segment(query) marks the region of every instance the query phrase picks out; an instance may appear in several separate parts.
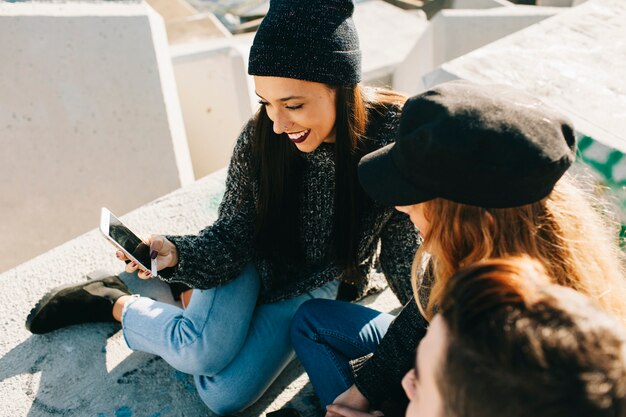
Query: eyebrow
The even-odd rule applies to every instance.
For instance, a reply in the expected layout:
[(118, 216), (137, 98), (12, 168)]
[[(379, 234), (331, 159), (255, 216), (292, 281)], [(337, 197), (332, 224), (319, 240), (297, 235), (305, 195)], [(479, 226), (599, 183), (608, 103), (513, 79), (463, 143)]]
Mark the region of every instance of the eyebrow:
[[(285, 98), (280, 98), (279, 101), (284, 102), (291, 100), (298, 99), (302, 99), (306, 98), (303, 96), (295, 96), (291, 95), (293, 96), (283, 97)], [(267, 101), (267, 100), (255, 91), (255, 94), (262, 99)]]

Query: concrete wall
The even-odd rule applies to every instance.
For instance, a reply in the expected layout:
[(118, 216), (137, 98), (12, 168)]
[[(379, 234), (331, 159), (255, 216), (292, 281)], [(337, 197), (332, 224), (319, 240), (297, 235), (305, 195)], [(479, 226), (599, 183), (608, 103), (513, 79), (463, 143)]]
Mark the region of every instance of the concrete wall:
[(0, 237), (0, 271), (21, 263), (98, 225), (99, 206), (107, 206), (120, 215), (194, 180), (193, 176), (162, 19), (146, 5), (126, 3), (102, 4), (0, 3), (0, 148)]
[(225, 166), (229, 161), (235, 141), (242, 127), (253, 114), (244, 59), (236, 48), (219, 44), (201, 46), (193, 50), (175, 50), (172, 59), (177, 82), (195, 177), (200, 178)]
[(359, 35), (360, 44), (362, 52), (362, 60), (363, 82), (367, 84), (373, 84), (380, 85), (382, 80), (386, 79), (390, 81), (395, 68), (405, 60), (414, 44), (426, 28), (428, 24), (425, 14), (408, 12), (385, 2), (381, 0), (371, 0), (356, 5), (354, 16), (354, 22)]
[(450, 0), (451, 5), (450, 9), (483, 9), (499, 7), (503, 7), (515, 6), (515, 4), (505, 0)]
[(536, 4), (539, 6), (558, 7), (570, 7), (579, 5), (583, 3), (588, 0), (537, 0)]
[(563, 10), (559, 8), (542, 8), (531, 6), (512, 6), (484, 9), (486, 10), (463, 10), (447, 9), (440, 12), (431, 20), (428, 27), (417, 41), (405, 61), (398, 66), (393, 75), (393, 88), (411, 94), (416, 94), (426, 89), (422, 77), (440, 65), (446, 62), (503, 37), (541, 21)]
[(155, 9), (162, 17), (165, 24), (170, 45), (204, 41), (211, 39), (228, 37), (232, 36), (222, 23), (218, 20), (214, 14), (206, 11), (201, 13), (184, 0), (146, 0), (149, 5)]

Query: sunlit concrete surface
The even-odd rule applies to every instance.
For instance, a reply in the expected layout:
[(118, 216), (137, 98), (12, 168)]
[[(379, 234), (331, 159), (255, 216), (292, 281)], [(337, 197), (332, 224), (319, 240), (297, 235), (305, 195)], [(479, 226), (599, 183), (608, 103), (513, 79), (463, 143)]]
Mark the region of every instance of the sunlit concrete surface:
[(393, 72), (397, 66), (405, 60), (415, 42), (428, 23), (424, 14), (419, 11), (410, 12), (391, 5), (381, 0), (372, 0), (355, 5), (354, 21), (359, 37), (362, 53), (363, 83), (368, 84), (391, 86), (391, 80)]
[[(119, 325), (111, 324), (80, 325), (44, 335), (32, 335), (26, 331), (23, 323), (31, 307), (50, 289), (59, 285), (82, 281), (85, 274), (96, 269), (120, 271), (123, 264), (115, 259), (113, 247), (101, 236), (99, 230), (93, 230), (52, 250), (45, 254), (0, 275), (0, 416), (13, 417), (91, 416), (98, 417), (174, 417), (211, 415), (198, 397), (190, 377), (174, 370), (162, 360), (154, 356), (130, 351), (123, 341)], [(123, 217), (123, 221), (138, 233), (194, 233), (216, 219), (216, 210), (224, 190), (225, 171), (221, 170)], [(315, 410), (315, 396), (301, 367), (295, 361), (261, 400), (241, 416), (257, 416), (290, 404), (310, 414)], [(131, 288), (147, 296), (171, 298), (168, 287), (158, 281), (144, 281), (130, 279)], [(399, 306), (396, 300), (387, 289), (382, 295), (366, 301), (387, 312)]]
[(191, 157), (196, 178), (201, 178), (224, 167), (229, 161), (236, 138), (244, 125), (251, 116), (257, 105), (252, 103), (248, 83), (248, 77), (244, 60), (239, 51), (225, 42), (221, 44), (215, 43), (207, 47), (177, 49), (173, 49), (172, 58)]
[[(443, 9), (432, 18), (404, 61), (398, 65), (393, 75), (393, 88), (412, 95), (426, 90), (422, 77), (444, 63), (490, 43), (510, 34), (525, 28), (563, 11), (563, 8), (510, 5), (506, 7), (498, 7), (484, 3), (484, 9), (478, 8), (478, 2), (470, 9)], [(459, 8), (469, 3), (468, 2), (458, 2)]]
[(568, 9), (557, 15), (445, 64), (438, 70), (426, 76), (426, 88), (447, 79), (462, 78), (481, 83), (502, 83), (531, 92), (566, 113), (573, 121), (578, 130), (609, 147), (622, 152), (626, 151), (626, 60), (626, 3), (622, 0), (589, 0), (584, 4)]
[(515, 3), (505, 0), (449, 0), (446, 5), (449, 5), (448, 9), (486, 9), (496, 7), (508, 7), (515, 6)]
[(563, 7), (570, 7), (579, 5), (587, 1), (588, 0), (536, 0), (536, 4), (539, 6)]
[(152, 7), (163, 17), (166, 27), (169, 44), (171, 45), (204, 41), (211, 39), (228, 37), (232, 36), (230, 33), (216, 17), (213, 13), (205, 11), (201, 13), (192, 6), (186, 0), (146, 0), (148, 4)]
[(80, 3), (0, 3), (0, 145), (3, 149), (0, 153), (0, 237), (0, 271), (5, 270), (93, 228), (98, 221), (97, 208), (104, 205), (119, 213), (125, 213), (185, 184), (192, 182), (193, 176), (162, 18), (145, 4), (127, 3), (84, 4)]

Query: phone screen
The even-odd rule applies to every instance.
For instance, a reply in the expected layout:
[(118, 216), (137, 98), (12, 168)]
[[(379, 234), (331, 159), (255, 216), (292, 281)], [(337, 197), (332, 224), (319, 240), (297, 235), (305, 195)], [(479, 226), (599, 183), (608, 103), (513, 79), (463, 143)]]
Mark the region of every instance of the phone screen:
[(150, 250), (148, 245), (144, 244), (133, 232), (121, 223), (121, 221), (111, 214), (109, 216), (109, 236), (136, 259), (138, 261), (139, 261), (146, 270), (150, 271), (151, 260), (149, 254)]

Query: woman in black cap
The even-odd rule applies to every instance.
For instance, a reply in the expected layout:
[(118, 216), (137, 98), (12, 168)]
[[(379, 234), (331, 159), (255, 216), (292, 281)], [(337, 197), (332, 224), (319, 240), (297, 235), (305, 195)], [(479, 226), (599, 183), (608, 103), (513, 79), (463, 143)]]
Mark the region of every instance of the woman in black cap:
[[(32, 333), (44, 333), (73, 323), (114, 319), (122, 323), (125, 340), (132, 349), (157, 354), (177, 369), (194, 376), (199, 396), (216, 414), (230, 414), (244, 409), (258, 399), (294, 356), (289, 335), (290, 320), (301, 303), (312, 298), (361, 297), (374, 264), (380, 264), (388, 281), (403, 303), (411, 297), (410, 269), (420, 238), (406, 215), (368, 199), (358, 184), (357, 167), (360, 156), (393, 142), (404, 97), (392, 92), (359, 87), (361, 59), (357, 35), (351, 17), (354, 7), (352, 0), (274, 0), (256, 35), (250, 52), (249, 73), (255, 76), (255, 87), (262, 106), (238, 138), (230, 164), (225, 193), (215, 223), (193, 236), (152, 236), (149, 242), (152, 257), (158, 261), (160, 279), (194, 288), (189, 302), (188, 290), (182, 298), (188, 306), (186, 310), (133, 295), (116, 276), (50, 292), (33, 310), (26, 322)], [(129, 263), (127, 272), (135, 271), (137, 266)], [(148, 273), (139, 272), (139, 277), (148, 278)]]
[(387, 416), (402, 412), (406, 401), (400, 382), (411, 366), (416, 346), (424, 335), (429, 320), (437, 310), (447, 278), (460, 268), (484, 259), (527, 254), (540, 261), (556, 282), (592, 296), (608, 311), (626, 320), (626, 296), (622, 254), (618, 244), (618, 234), (565, 172), (575, 160), (575, 135), (572, 125), (561, 115), (527, 94), (501, 86), (481, 86), (459, 81), (444, 84), (408, 100), (404, 108), (395, 142), (364, 157), (359, 164), (359, 178), (366, 192), (382, 205), (394, 205), (400, 211), (408, 214), (425, 239), (415, 258), (414, 287), (417, 302), (409, 302), (390, 326), (393, 316), (359, 306), (327, 300), (313, 300), (302, 305), (292, 322), (292, 342), (324, 406), (334, 402), (363, 412), (382, 408)]

